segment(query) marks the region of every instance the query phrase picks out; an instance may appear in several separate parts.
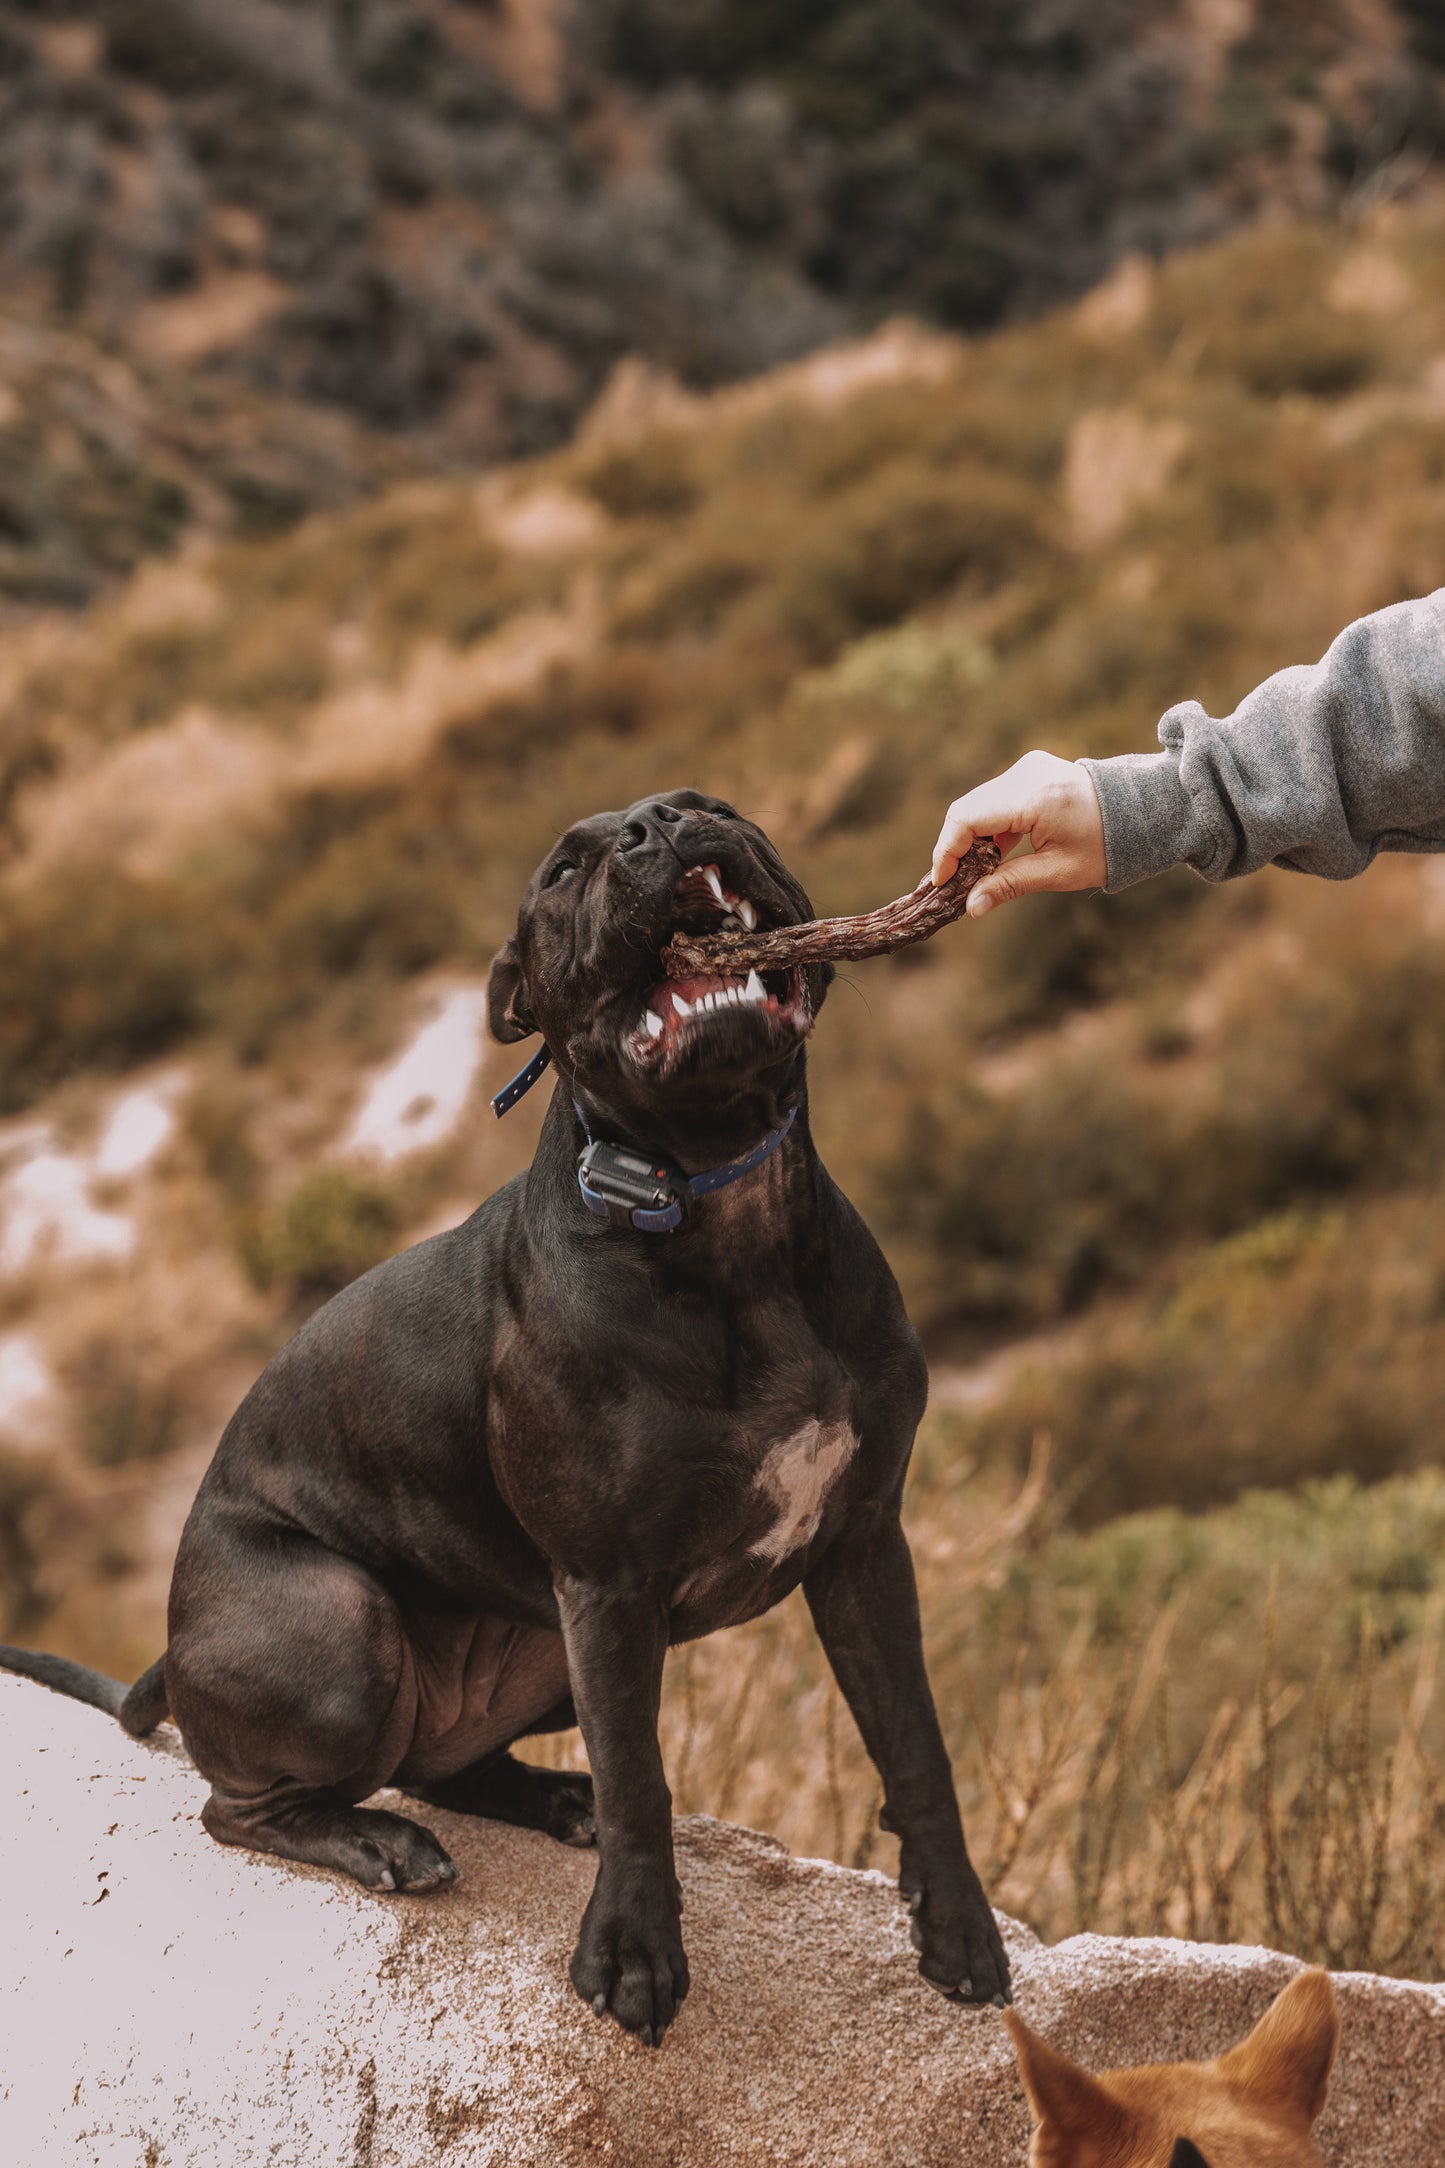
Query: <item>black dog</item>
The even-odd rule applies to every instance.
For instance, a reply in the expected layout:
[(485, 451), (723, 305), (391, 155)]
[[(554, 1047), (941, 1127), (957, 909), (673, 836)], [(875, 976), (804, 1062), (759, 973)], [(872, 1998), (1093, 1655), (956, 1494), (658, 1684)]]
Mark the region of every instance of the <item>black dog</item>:
[[(327, 1304), (272, 1361), (226, 1430), (188, 1520), (175, 1566), (166, 1657), (129, 1692), (56, 1659), (5, 1650), (0, 1662), (112, 1709), (137, 1736), (171, 1712), (212, 1790), (202, 1820), (216, 1839), (340, 1870), (375, 1889), (426, 1891), (456, 1874), (437, 1838), (408, 1819), (360, 1805), (386, 1783), (448, 1808), (543, 1829), (601, 1853), (570, 1976), (592, 2007), (656, 2044), (688, 1989), (667, 1787), (655, 1728), (667, 1646), (755, 1617), (801, 1583), (825, 1649), (882, 1780), (924, 1978), (958, 2000), (1005, 2002), (1010, 1974), (992, 1913), (969, 1859), (924, 1667), (915, 1584), (898, 1508), (927, 1375), (894, 1280), (872, 1237), (820, 1165), (808, 1131), (803, 1046), (830, 974), (818, 968), (739, 980), (660, 981), (659, 952), (677, 925), (797, 924), (813, 913), (763, 833), (715, 799), (681, 790), (579, 824), (535, 874), (490, 984), (491, 1028), (505, 1042), (541, 1032), (560, 1073), (534, 1164), (462, 1225), (378, 1267)], [(593, 1779), (517, 1763), (510, 1742), (579, 1721)]]

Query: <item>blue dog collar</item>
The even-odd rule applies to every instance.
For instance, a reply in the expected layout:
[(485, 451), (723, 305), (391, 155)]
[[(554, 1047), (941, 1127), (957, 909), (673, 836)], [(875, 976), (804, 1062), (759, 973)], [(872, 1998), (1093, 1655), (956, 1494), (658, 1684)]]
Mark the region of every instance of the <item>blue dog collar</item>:
[[(573, 1100), (588, 1145), (578, 1157), (578, 1185), (587, 1208), (595, 1215), (645, 1233), (670, 1233), (680, 1226), (693, 1202), (739, 1181), (763, 1164), (784, 1140), (796, 1119), (796, 1108), (749, 1153), (732, 1163), (689, 1177), (660, 1158), (650, 1158), (636, 1148), (593, 1139), (582, 1108)], [(494, 1114), (501, 1119), (539, 1081), (554, 1060), (550, 1048), (544, 1043), (534, 1057), (490, 1100)]]
[(643, 1233), (672, 1233), (682, 1224), (693, 1202), (741, 1180), (764, 1163), (788, 1135), (796, 1117), (796, 1108), (748, 1154), (723, 1166), (689, 1177), (659, 1157), (649, 1158), (636, 1148), (593, 1139), (581, 1107), (573, 1101), (588, 1144), (578, 1158), (578, 1184), (585, 1204), (594, 1215)]
[(539, 1050), (517, 1074), (490, 1101), (495, 1116), (500, 1119), (537, 1083), (553, 1060), (550, 1048), (544, 1043)]

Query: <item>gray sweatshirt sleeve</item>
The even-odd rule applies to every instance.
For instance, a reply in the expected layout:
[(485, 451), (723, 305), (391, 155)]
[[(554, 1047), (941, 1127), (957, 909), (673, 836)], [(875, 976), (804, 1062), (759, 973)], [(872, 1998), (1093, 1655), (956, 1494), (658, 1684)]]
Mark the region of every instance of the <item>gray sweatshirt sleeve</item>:
[(1336, 880), (1359, 874), (1380, 850), (1445, 851), (1445, 592), (1444, 587), (1426, 598), (1393, 606), (1347, 626), (1317, 665), (1285, 668), (1252, 691), (1230, 716), (1214, 720), (1194, 701), (1171, 707), (1158, 726), (1162, 753), (1083, 761), (1094, 781), (1103, 816), (1110, 893), (1184, 862), (1213, 882), (1248, 874), (1271, 862)]

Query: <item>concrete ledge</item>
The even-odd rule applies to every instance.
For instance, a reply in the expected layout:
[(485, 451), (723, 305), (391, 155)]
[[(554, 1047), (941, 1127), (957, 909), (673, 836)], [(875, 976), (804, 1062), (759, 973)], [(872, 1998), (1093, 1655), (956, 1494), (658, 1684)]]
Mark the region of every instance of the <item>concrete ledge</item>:
[[(6, 1748), (0, 1786), (0, 2160), (12, 2168), (410, 2168), (593, 2164), (657, 2168), (1022, 2168), (1029, 2125), (1006, 2034), (997, 2014), (948, 2007), (919, 1982), (898, 1898), (883, 1877), (790, 1858), (767, 1837), (700, 1817), (677, 1825), (694, 1990), (661, 2052), (645, 2050), (584, 2010), (565, 1971), (594, 1860), (528, 1833), (408, 1806), (442, 1833), (466, 1879), (445, 1897), (379, 1899), (326, 1875), (214, 1846), (194, 1818), (205, 1789), (171, 1732), (138, 1747), (106, 1718), (26, 1682), (0, 1677)], [(1215, 2053), (1244, 2035), (1293, 1970), (1294, 1961), (1263, 1950), (1082, 1936), (1051, 1950), (1006, 1922), (1022, 2013), (1070, 2054), (1093, 2067)], [(1321, 2138), (1329, 2163), (1415, 2168), (1436, 2157), (1445, 2109), (1445, 1989), (1341, 1976), (1342, 2054)]]

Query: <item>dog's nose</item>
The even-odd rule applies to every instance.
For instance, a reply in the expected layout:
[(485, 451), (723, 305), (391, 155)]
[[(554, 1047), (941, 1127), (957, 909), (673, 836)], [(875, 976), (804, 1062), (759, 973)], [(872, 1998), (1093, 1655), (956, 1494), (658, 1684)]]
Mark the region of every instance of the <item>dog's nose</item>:
[(618, 834), (617, 850), (622, 853), (630, 853), (643, 847), (651, 841), (660, 840), (659, 830), (683, 822), (687, 816), (683, 810), (659, 801), (646, 808), (642, 817), (635, 817), (623, 825)]

